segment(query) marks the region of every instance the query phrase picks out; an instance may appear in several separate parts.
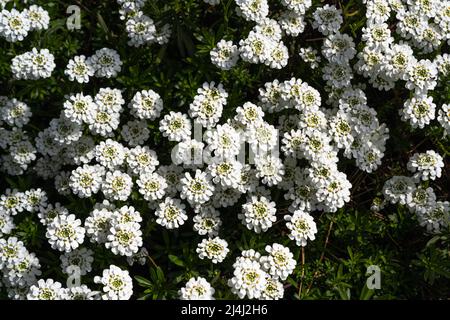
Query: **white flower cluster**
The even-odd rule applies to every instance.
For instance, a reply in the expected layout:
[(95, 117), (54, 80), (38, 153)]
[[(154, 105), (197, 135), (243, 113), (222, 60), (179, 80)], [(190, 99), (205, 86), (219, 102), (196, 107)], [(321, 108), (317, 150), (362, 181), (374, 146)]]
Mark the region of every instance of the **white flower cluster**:
[[(362, 39), (365, 45), (357, 55), (358, 62), (354, 66), (358, 73), (369, 79), (371, 85), (379, 90), (389, 91), (395, 87), (396, 82), (401, 81), (404, 86), (411, 91), (411, 98), (406, 100), (403, 107), (399, 112), (402, 120), (410, 123), (413, 128), (423, 128), (435, 119), (436, 107), (429, 93), (438, 85), (438, 76), (448, 74), (449, 59), (448, 54), (437, 54), (433, 61), (425, 58), (421, 59), (417, 58), (414, 51), (421, 55), (432, 53), (446, 41), (450, 41), (448, 6), (447, 2), (431, 1), (409, 1), (405, 3), (400, 2), (391, 6), (388, 0), (366, 1), (367, 10), (366, 14), (367, 22), (363, 32)], [(388, 25), (391, 16), (395, 16), (395, 32), (402, 38), (397, 44)]]
[(312, 4), (311, 0), (300, 1), (296, 0), (284, 0), (281, 2), (285, 9), (279, 16), (273, 18), (269, 18), (269, 6), (267, 0), (235, 0), (237, 6), (236, 9), (237, 14), (246, 20), (257, 23), (247, 36), (239, 41), (239, 47), (233, 44), (233, 42), (222, 39), (210, 53), (212, 63), (223, 70), (228, 70), (236, 65), (240, 57), (244, 61), (255, 64), (262, 63), (274, 69), (282, 69), (287, 65), (289, 57), (288, 48), (282, 40), (284, 34), (296, 37), (304, 31), (305, 25), (304, 18), (306, 11), (310, 8)]
[(50, 53), (48, 49), (43, 49), (39, 50), (34, 48), (30, 51), (20, 55), (18, 55), (12, 59), (11, 69), (14, 77), (16, 79), (34, 80), (51, 77), (51, 75), (56, 66), (54, 60), (54, 56)]
[[(36, 5), (31, 5), (29, 8), (19, 11), (14, 8), (9, 11), (5, 9), (0, 11), (0, 36), (9, 42), (23, 41), (28, 36), (29, 32), (34, 31), (45, 30), (49, 28), (50, 18), (48, 12), (41, 7)], [(0, 1), (0, 3), (4, 5), (3, 1)]]
[[(62, 287), (62, 284), (52, 279), (38, 279), (41, 274), (41, 264), (35, 254), (28, 251), (22, 242), (15, 237), (0, 238), (0, 269), (2, 273), (1, 283), (5, 285), (9, 299), (18, 300), (95, 300), (99, 299), (114, 300), (125, 300), (130, 298), (132, 294), (132, 281), (128, 273), (113, 265), (103, 271), (103, 276), (94, 278), (95, 283), (100, 283), (103, 287), (104, 294), (100, 296), (100, 292), (91, 290), (85, 285), (74, 285), (67, 288)], [(85, 248), (61, 255), (61, 265), (63, 273), (72, 273), (74, 267), (78, 267), (79, 275), (85, 275), (91, 271), (91, 267), (93, 260), (93, 251)]]
[(246, 298), (251, 299), (255, 298), (262, 300), (275, 300), (282, 299), (284, 295), (284, 287), (281, 281), (286, 280), (289, 275), (293, 272), (296, 266), (296, 262), (290, 249), (277, 243), (265, 246), (266, 255), (262, 255), (253, 249), (242, 251), (241, 256), (237, 258), (233, 266), (234, 270), (232, 279), (227, 280), (232, 292), (242, 299)]
[[(416, 215), (420, 225), (425, 227), (428, 233), (437, 234), (441, 233), (448, 229), (450, 225), (450, 203), (447, 201), (438, 201), (435, 193), (432, 187), (428, 186), (428, 180), (435, 180), (441, 176), (442, 168), (444, 167), (443, 158), (433, 150), (429, 150), (424, 153), (415, 153), (410, 159), (407, 165), (408, 170), (414, 173), (413, 177), (403, 176), (395, 176), (386, 181), (383, 187), (383, 193), (386, 200), (393, 204), (406, 205), (410, 212)], [(381, 202), (380, 209), (384, 206), (382, 199)]]
[(117, 51), (109, 48), (103, 48), (96, 51), (95, 54), (87, 58), (83, 55), (75, 56), (71, 59), (69, 61), (64, 72), (66, 74), (70, 81), (76, 81), (79, 83), (88, 83), (90, 78), (94, 76), (100, 78), (104, 77), (109, 78), (116, 77), (121, 70), (122, 62)]
[(171, 28), (169, 24), (165, 24), (160, 26), (152, 19), (143, 13), (142, 9), (144, 6), (147, 0), (117, 0), (117, 2), (121, 7), (120, 12), (122, 20), (126, 20), (126, 31), (129, 38), (128, 45), (136, 47), (156, 43), (161, 45), (167, 43), (171, 35)]

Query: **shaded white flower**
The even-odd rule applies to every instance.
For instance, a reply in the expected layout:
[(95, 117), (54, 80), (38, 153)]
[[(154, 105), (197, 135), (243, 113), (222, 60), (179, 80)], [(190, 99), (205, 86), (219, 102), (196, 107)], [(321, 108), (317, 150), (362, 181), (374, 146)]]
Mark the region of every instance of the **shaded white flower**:
[(198, 245), (196, 251), (198, 254), (200, 259), (206, 258), (210, 260), (215, 264), (219, 263), (223, 261), (227, 255), (229, 251), (228, 247), (228, 243), (224, 240), (218, 237), (213, 238), (203, 239)]
[(315, 240), (315, 234), (317, 233), (317, 229), (316, 224), (312, 216), (307, 213), (300, 210), (296, 210), (292, 216), (287, 215), (283, 217), (286, 221), (286, 226), (290, 231), (289, 238), (296, 241), (297, 246), (301, 246), (303, 247), (307, 245), (307, 241), (310, 240), (312, 241)]
[(104, 269), (101, 277), (97, 275), (94, 279), (94, 282), (103, 285), (103, 291), (102, 300), (128, 300), (132, 296), (133, 292), (133, 288), (132, 279), (129, 275), (128, 271), (120, 269), (120, 268), (114, 265), (110, 265), (109, 269)]
[(214, 300), (213, 296), (216, 290), (207, 282), (205, 278), (201, 277), (194, 278), (194, 277), (189, 279), (189, 280), (178, 292), (180, 300)]
[(81, 225), (81, 219), (76, 219), (75, 215), (71, 214), (69, 215), (59, 215), (54, 218), (52, 222), (47, 225), (47, 229), (46, 236), (52, 248), (61, 251), (69, 252), (74, 249), (78, 248), (80, 244), (84, 242), (85, 233), (85, 229)]
[(250, 200), (242, 206), (242, 213), (238, 214), (238, 217), (247, 228), (256, 232), (257, 233), (266, 232), (272, 225), (276, 220), (276, 213), (275, 202), (270, 202), (267, 198), (263, 196), (258, 198), (257, 196), (252, 196)]
[(156, 222), (164, 227), (168, 229), (173, 229), (178, 228), (185, 223), (188, 218), (185, 210), (186, 206), (178, 199), (174, 199), (169, 197), (166, 197), (163, 202), (161, 202), (155, 212), (156, 218), (157, 216)]

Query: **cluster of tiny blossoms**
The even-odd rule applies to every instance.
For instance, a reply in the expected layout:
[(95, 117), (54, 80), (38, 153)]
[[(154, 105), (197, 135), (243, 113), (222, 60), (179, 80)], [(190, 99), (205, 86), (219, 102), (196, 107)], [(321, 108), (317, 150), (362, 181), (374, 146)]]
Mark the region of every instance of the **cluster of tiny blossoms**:
[(83, 55), (74, 56), (68, 63), (64, 72), (70, 81), (76, 81), (79, 83), (88, 83), (90, 78), (94, 76), (100, 78), (115, 78), (121, 70), (122, 62), (117, 51), (109, 48), (103, 48), (96, 51), (94, 55), (87, 57)]
[(153, 19), (146, 15), (142, 10), (148, 0), (117, 0), (117, 3), (122, 7), (119, 11), (121, 20), (126, 20), (126, 30), (129, 39), (128, 44), (130, 46), (138, 47), (150, 44), (157, 43), (161, 45), (167, 43), (171, 35), (171, 28), (169, 24), (155, 23)]
[[(8, 10), (4, 8), (0, 12), (0, 37), (4, 38), (6, 41), (11, 42), (23, 41), (28, 36), (29, 32), (48, 29), (50, 20), (48, 12), (41, 7), (36, 5), (32, 5), (21, 12), (14, 8)], [(0, 9), (2, 9), (1, 5), (5, 1), (0, 1)]]
[[(117, 210), (110, 218), (116, 220), (112, 222), (108, 221), (104, 224), (91, 218), (87, 218), (83, 227), (78, 219), (59, 203), (51, 204), (48, 200), (46, 192), (39, 188), (20, 192), (16, 189), (7, 189), (5, 194), (0, 195), (0, 269), (2, 273), (1, 283), (6, 287), (9, 298), (14, 299), (47, 300), (60, 300), (129, 299), (132, 294), (132, 282), (128, 272), (113, 265), (103, 271), (103, 276), (94, 278), (95, 283), (101, 283), (100, 291), (93, 291), (85, 285), (77, 284), (72, 285), (68, 284), (65, 289), (60, 283), (51, 279), (38, 279), (42, 274), (41, 265), (37, 256), (27, 250), (22, 241), (13, 236), (9, 236), (15, 227), (14, 217), (18, 215), (36, 214), (43, 226), (47, 229), (46, 236), (52, 248), (62, 252), (60, 256), (62, 273), (71, 274), (75, 271), (79, 276), (83, 276), (92, 271), (92, 266), (94, 259), (92, 250), (79, 246), (83, 244), (86, 231), (92, 239), (98, 240), (99, 231), (94, 235), (95, 228), (112, 226), (105, 233), (105, 246), (117, 254), (128, 255), (125, 249), (134, 250), (128, 243), (124, 244), (123, 239), (129, 240), (133, 235), (124, 233), (133, 228), (131, 218), (136, 218), (138, 214), (134, 212), (129, 208)], [(111, 208), (108, 202), (101, 206)]]
[(448, 230), (450, 226), (450, 203), (447, 201), (438, 201), (437, 196), (433, 188), (429, 186), (429, 181), (440, 178), (444, 164), (442, 156), (432, 150), (427, 150), (426, 152), (420, 153), (415, 153), (409, 160), (407, 164), (407, 169), (415, 175), (411, 176), (394, 176), (385, 182), (382, 191), (385, 199), (378, 198), (377, 202), (373, 209), (377, 211), (383, 209), (387, 203), (403, 205), (407, 207), (409, 211), (417, 217), (419, 224), (425, 228), (427, 233), (434, 234), (439, 234)]
[[(289, 57), (288, 48), (282, 40), (283, 35), (295, 37), (304, 32), (305, 26), (305, 14), (312, 4), (311, 0), (301, 1), (283, 0), (281, 3), (284, 9), (280, 14), (272, 18), (269, 17), (269, 6), (267, 0), (235, 0), (236, 5), (236, 13), (245, 20), (256, 24), (245, 38), (239, 41), (239, 46), (233, 44), (233, 42), (222, 39), (211, 52), (211, 59), (212, 63), (223, 70), (227, 70), (235, 66), (240, 57), (245, 62), (257, 64), (262, 63), (274, 69), (282, 69), (287, 65)], [(220, 1), (204, 1), (212, 5), (217, 5)]]

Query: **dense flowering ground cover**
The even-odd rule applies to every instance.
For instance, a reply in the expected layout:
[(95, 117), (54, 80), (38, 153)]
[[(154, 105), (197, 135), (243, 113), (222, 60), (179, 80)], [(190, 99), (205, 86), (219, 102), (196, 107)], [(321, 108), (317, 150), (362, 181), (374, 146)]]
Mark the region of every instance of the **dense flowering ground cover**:
[(448, 166), (450, 123), (450, 1), (429, 0), (370, 0), (330, 1), (308, 0), (210, 0), (22, 1), (0, 0), (0, 271), (0, 297), (6, 299), (341, 299), (448, 298), (450, 289), (449, 188)]

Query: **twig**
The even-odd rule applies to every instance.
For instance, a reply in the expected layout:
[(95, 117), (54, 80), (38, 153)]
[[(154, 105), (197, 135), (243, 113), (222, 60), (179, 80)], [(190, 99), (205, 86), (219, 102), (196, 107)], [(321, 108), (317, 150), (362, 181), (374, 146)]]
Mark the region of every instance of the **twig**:
[[(329, 242), (329, 239), (333, 225), (333, 221), (330, 221), (330, 222), (326, 237), (323, 250), (319, 259), (319, 265), (323, 260), (325, 255), (325, 251), (327, 246)], [(308, 287), (306, 291), (306, 295), (309, 292), (313, 284), (315, 278), (318, 276), (319, 272), (320, 271), (316, 270), (313, 276), (313, 278)]]
[(299, 290), (298, 294), (300, 300), (301, 297), (301, 293), (303, 284), (303, 281), (305, 270), (304, 266), (305, 262), (305, 256), (304, 247), (302, 247), (301, 250), (301, 267), (302, 269), (300, 282), (299, 286)]

